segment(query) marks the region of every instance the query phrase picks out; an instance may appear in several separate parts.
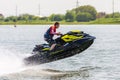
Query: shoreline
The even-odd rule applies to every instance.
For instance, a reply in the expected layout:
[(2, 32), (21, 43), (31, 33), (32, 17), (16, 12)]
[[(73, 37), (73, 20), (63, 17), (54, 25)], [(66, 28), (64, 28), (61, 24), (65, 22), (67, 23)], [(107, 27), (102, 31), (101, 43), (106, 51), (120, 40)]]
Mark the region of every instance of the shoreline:
[[(97, 19), (93, 21), (85, 22), (75, 22), (77, 21), (72, 22), (58, 21), (61, 25), (120, 25), (120, 18), (99, 18), (101, 19)], [(57, 22), (55, 21), (33, 21), (27, 22), (23, 21), (11, 22), (13, 21), (9, 22), (2, 22), (4, 21), (0, 22), (0, 25), (50, 25), (55, 23), (53, 22)]]
[[(87, 23), (82, 24), (84, 23), (59, 23), (62, 25), (120, 25), (120, 23), (104, 23), (106, 24), (102, 23), (98, 24), (99, 23), (90, 24), (92, 23), (87, 24), (89, 23), (85, 24)], [(44, 23), (36, 24), (32, 24), (26, 23), (28, 24), (22, 24), (24, 23), (20, 24), (19, 23), (17, 24), (16, 25), (52, 25), (55, 23)], [(0, 24), (1, 25), (14, 25), (16, 24), (12, 23), (9, 23), (11, 24), (5, 23), (7, 24)]]

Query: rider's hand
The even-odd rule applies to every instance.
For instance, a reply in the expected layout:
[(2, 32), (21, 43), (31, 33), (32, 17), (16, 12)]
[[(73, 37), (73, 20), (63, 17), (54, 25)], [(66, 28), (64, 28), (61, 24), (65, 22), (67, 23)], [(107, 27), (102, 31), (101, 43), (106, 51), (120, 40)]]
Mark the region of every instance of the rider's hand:
[(60, 31), (59, 33), (58, 31), (57, 35), (61, 35)]

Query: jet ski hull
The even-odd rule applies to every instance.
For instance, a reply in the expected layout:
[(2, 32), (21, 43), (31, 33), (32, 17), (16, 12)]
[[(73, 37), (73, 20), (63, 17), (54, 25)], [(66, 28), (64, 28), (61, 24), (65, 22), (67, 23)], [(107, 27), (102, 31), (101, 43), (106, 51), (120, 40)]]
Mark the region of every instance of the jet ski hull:
[(95, 37), (90, 36), (79, 40), (77, 40), (68, 44), (64, 44), (66, 45), (60, 47), (55, 50), (48, 52), (50, 51), (36, 54), (34, 54), (31, 56), (24, 59), (25, 66), (26, 65), (28, 65), (41, 64), (50, 62), (62, 59), (73, 56), (74, 55), (78, 54), (85, 50), (89, 47), (91, 46), (94, 41)]

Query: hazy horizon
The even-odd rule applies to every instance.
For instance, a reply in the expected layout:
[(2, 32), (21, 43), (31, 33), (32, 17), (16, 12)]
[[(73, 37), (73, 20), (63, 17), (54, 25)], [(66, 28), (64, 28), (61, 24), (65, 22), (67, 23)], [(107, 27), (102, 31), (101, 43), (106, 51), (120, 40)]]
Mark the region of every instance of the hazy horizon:
[[(66, 12), (66, 10), (70, 10), (76, 7), (76, 4), (77, 0), (68, 0), (70, 1), (60, 0), (54, 1), (46, 0), (42, 1), (44, 0), (35, 0), (37, 1), (33, 0), (13, 0), (7, 1), (9, 0), (3, 0), (5, 1), (0, 0), (1, 1), (0, 4), (0, 13), (4, 15), (5, 16), (7, 16), (16, 15), (16, 5), (17, 7), (17, 15), (21, 14), (26, 13), (30, 14), (37, 15), (39, 14), (39, 5), (40, 3), (40, 15), (43, 16), (48, 16), (52, 14), (52, 13), (59, 14), (65, 14)], [(105, 1), (97, 0), (78, 0), (79, 2), (79, 6), (86, 5), (90, 5), (96, 8), (97, 11), (100, 12), (112, 13), (113, 12), (113, 8), (112, 4), (113, 0), (103, 0)], [(120, 12), (120, 0), (114, 0), (114, 11), (116, 12)]]

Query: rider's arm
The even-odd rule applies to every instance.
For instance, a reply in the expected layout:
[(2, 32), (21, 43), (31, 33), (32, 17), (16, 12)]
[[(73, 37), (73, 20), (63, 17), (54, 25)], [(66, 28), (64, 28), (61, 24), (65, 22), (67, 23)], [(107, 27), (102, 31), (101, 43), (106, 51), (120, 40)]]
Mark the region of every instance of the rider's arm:
[(50, 34), (58, 35), (60, 33), (56, 33), (56, 31), (55, 27), (51, 27), (50, 31), (51, 29)]

